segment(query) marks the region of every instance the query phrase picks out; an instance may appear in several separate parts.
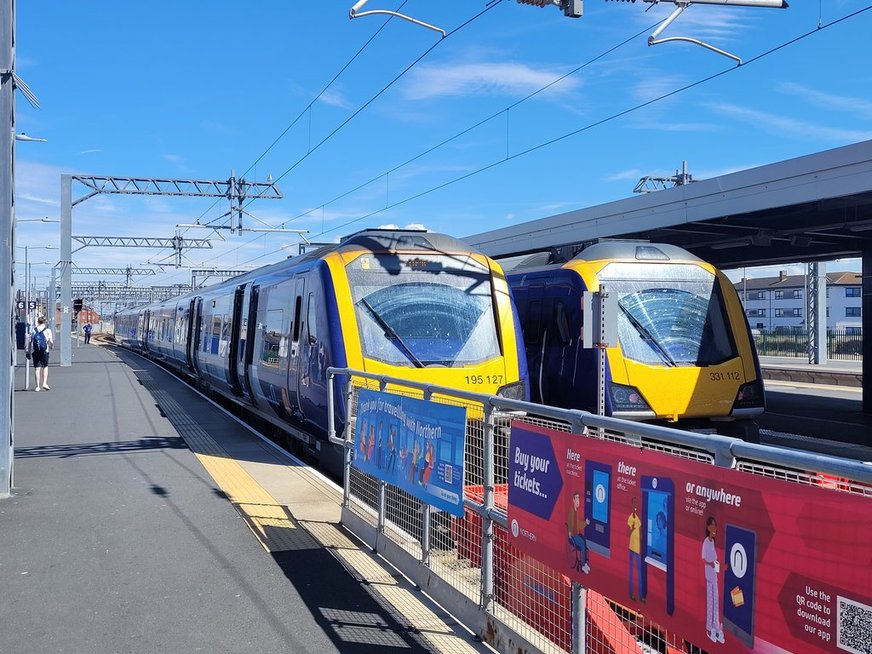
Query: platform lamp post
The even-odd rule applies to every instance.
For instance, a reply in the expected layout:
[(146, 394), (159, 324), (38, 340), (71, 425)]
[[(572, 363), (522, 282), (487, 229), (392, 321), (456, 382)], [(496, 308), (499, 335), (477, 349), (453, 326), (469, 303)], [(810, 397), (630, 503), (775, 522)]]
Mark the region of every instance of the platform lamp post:
[(15, 91), (19, 91), (35, 109), (39, 107), (39, 102), (28, 86), (16, 73), (15, 57), (15, 0), (0, 0), (0, 118), (0, 205), (0, 268), (6, 272), (0, 278), (7, 280), (0, 283), (0, 368), (0, 446), (0, 499), (10, 497), (13, 482), (14, 412), (14, 341), (12, 325), (14, 286), (14, 251), (15, 229), (14, 174), (15, 140), (30, 140), (26, 135), (17, 135), (15, 131)]

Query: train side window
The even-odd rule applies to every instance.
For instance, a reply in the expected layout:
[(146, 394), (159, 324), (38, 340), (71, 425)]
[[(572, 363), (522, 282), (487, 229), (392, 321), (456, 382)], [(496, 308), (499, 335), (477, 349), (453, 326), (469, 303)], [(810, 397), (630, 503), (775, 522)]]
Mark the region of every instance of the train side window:
[(527, 319), (524, 325), (524, 339), (527, 344), (533, 344), (538, 343), (540, 334), (541, 316), (541, 300), (534, 300), (529, 303), (529, 307)]
[(262, 347), (261, 361), (265, 365), (273, 367), (277, 367), (280, 354), (280, 350), (282, 338), (283, 320), (283, 310), (279, 309), (267, 310)]
[(565, 306), (563, 302), (558, 301), (555, 305), (555, 321), (559, 344), (564, 347), (568, 346), (571, 341), (571, 337)]
[(211, 344), (210, 352), (213, 354), (219, 354), (219, 346), (222, 324), (222, 315), (213, 315), (212, 321)]
[(295, 343), (299, 341), (301, 317), (302, 297), (298, 295), (296, 298), (295, 307), (294, 319), (293, 336), (292, 341)]
[(309, 293), (308, 297), (307, 318), (308, 316), (307, 323), (308, 339), (310, 344), (317, 342), (318, 337), (317, 332), (316, 309), (314, 293)]

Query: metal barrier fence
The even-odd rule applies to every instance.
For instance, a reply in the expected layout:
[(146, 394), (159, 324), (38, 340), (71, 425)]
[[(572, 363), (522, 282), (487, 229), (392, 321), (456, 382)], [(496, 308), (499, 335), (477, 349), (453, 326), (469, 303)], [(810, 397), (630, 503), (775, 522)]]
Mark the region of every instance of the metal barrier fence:
[[(510, 543), (506, 520), (509, 438), (513, 419), (575, 434), (627, 444), (710, 465), (730, 468), (791, 483), (820, 486), (872, 498), (872, 468), (855, 461), (749, 443), (717, 435), (704, 435), (428, 385), (346, 369), (329, 368), (329, 438), (346, 449), (342, 522), (351, 530), (500, 653), (532, 652), (585, 654), (696, 653), (701, 651), (678, 634), (669, 632), (636, 611), (598, 593), (569, 582), (569, 578), (522, 553)], [(352, 467), (358, 394), (363, 387), (463, 407), (467, 409), (463, 518), (455, 518), (428, 505), (396, 487)], [(346, 378), (347, 418), (345, 436), (336, 436), (332, 389), (337, 374)], [(619, 626), (617, 643), (613, 626)]]
[[(758, 354), (766, 356), (784, 356), (807, 357), (808, 351), (809, 335), (807, 331), (795, 332), (766, 332), (755, 334), (754, 339)], [(844, 329), (827, 331), (827, 352), (828, 358), (836, 360), (862, 360), (863, 356), (862, 333), (850, 333)]]

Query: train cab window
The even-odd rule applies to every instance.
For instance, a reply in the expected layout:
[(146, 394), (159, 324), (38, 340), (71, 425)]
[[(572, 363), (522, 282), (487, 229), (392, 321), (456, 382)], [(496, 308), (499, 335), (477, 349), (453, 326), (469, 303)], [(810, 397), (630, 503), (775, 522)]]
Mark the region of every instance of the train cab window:
[(692, 264), (668, 264), (646, 265), (642, 271), (637, 264), (612, 263), (606, 266), (600, 274), (600, 280), (606, 282), (609, 290), (617, 295), (619, 339), (625, 357), (647, 364), (673, 366), (702, 366), (720, 363), (736, 356), (736, 348), (721, 291), (717, 278), (705, 269)]
[(496, 327), (496, 311), (489, 269), (470, 257), (429, 254), (423, 255), (383, 255), (355, 260), (346, 266), (364, 356), (394, 365), (414, 367), (433, 366), (457, 367), (498, 357), (501, 352), (499, 334)]

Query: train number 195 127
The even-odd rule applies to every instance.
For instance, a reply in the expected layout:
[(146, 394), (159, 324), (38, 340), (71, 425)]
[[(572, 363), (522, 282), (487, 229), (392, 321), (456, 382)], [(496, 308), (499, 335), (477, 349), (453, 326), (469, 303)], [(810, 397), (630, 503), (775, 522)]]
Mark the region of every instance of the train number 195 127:
[(465, 377), (466, 383), (470, 385), (493, 384), (502, 384), (503, 378), (503, 374), (493, 374), (483, 375), (479, 374), (477, 375), (468, 375)]

